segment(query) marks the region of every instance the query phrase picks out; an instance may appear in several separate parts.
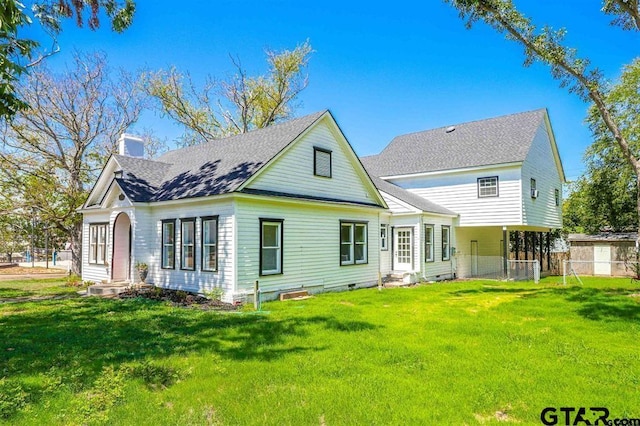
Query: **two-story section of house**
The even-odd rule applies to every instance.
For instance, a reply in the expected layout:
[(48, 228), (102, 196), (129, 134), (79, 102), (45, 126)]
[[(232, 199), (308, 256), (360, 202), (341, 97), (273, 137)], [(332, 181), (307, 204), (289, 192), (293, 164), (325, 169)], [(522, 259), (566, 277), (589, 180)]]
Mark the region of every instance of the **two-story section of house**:
[(447, 239), (451, 257), (455, 259), (455, 272), (458, 277), (491, 276), (505, 272), (507, 258), (535, 259), (548, 266), (550, 237), (549, 232), (562, 226), (562, 186), (565, 176), (547, 111), (538, 110), (449, 126), (395, 137), (380, 154), (361, 159), (370, 174), (458, 214), (457, 222)]

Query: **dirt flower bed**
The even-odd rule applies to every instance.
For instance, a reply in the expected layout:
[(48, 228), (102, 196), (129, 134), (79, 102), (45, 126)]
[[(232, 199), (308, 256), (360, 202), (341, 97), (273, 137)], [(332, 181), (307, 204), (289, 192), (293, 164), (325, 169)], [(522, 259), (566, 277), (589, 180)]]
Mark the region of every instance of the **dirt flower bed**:
[(66, 271), (64, 270), (53, 268), (48, 269), (43, 267), (25, 267), (15, 266), (11, 264), (0, 264), (0, 274), (13, 275), (41, 274), (56, 274), (65, 273)]
[(125, 299), (141, 297), (147, 299), (168, 302), (175, 306), (208, 310), (233, 311), (239, 310), (242, 304), (233, 304), (211, 299), (192, 293), (180, 290), (174, 290), (155, 287), (149, 288), (129, 289), (125, 292), (119, 294), (119, 299)]

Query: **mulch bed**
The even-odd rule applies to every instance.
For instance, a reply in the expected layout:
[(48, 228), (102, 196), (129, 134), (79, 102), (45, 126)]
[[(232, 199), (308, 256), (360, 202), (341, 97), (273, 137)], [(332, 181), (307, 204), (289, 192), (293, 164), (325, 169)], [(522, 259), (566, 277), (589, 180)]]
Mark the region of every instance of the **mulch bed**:
[(209, 299), (199, 295), (179, 290), (174, 290), (155, 287), (150, 288), (130, 289), (116, 296), (121, 299), (127, 299), (140, 297), (152, 300), (170, 302), (173, 306), (206, 310), (229, 311), (235, 311), (241, 309), (241, 304), (232, 304), (216, 300)]

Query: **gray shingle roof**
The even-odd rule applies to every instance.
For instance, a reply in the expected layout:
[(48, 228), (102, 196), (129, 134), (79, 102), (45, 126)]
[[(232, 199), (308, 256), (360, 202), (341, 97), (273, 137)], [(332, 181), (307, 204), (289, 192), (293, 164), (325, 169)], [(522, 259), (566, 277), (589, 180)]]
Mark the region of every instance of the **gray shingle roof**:
[(428, 212), (456, 216), (458, 214), (439, 205), (429, 201), (424, 198), (377, 177), (371, 176), (372, 181), (378, 189), (380, 191), (388, 194), (425, 212)]
[(122, 167), (125, 175), (117, 181), (130, 199), (137, 202), (162, 201), (223, 194), (235, 191), (245, 182), (308, 128), (327, 112), (321, 111), (309, 115), (254, 131), (168, 152), (154, 161), (116, 156), (116, 160)]
[(593, 235), (583, 234), (568, 234), (567, 240), (571, 242), (595, 242), (599, 241), (614, 242), (620, 241), (621, 242), (635, 242), (637, 238), (637, 232), (615, 233), (608, 233), (604, 232), (597, 234)]
[[(437, 171), (524, 161), (539, 126), (542, 122), (546, 113), (545, 109), (537, 110), (439, 128), (395, 137), (380, 154), (361, 158), (362, 162), (370, 173), (376, 176), (388, 176)], [(448, 132), (452, 126), (456, 129)]]

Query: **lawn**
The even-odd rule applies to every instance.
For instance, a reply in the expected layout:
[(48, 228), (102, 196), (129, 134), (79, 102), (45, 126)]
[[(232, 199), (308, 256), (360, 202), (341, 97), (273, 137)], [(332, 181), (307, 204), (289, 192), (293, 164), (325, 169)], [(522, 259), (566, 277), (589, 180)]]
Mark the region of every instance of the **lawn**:
[(45, 276), (41, 278), (31, 278), (27, 280), (0, 280), (0, 301), (3, 300), (19, 298), (33, 298), (75, 296), (79, 288), (71, 286), (67, 286), (65, 279), (55, 278), (48, 278)]
[(412, 424), (476, 424), (506, 421), (540, 425), (540, 411), (546, 407), (608, 407), (612, 418), (640, 418), (640, 286), (625, 279), (583, 279), (584, 286), (562, 286), (557, 278), (546, 278), (540, 284), (485, 281), (445, 283), (379, 291), (375, 289), (328, 294), (301, 301), (266, 303), (262, 312), (221, 313), (173, 307), (166, 304), (138, 299), (124, 301), (88, 298), (0, 304), (0, 421), (12, 424), (258, 424), (263, 425)]

